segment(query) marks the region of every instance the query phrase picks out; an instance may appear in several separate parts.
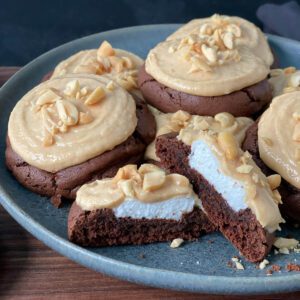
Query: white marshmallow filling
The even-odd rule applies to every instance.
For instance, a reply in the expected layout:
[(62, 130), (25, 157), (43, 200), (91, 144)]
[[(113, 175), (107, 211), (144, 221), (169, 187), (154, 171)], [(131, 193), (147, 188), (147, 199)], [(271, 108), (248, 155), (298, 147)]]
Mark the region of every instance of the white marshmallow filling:
[(244, 209), (248, 207), (245, 202), (246, 194), (246, 189), (242, 182), (224, 174), (221, 169), (221, 164), (214, 153), (209, 145), (205, 141), (201, 140), (197, 140), (191, 144), (191, 153), (189, 157), (189, 163), (190, 167), (194, 169), (205, 178), (226, 201), (233, 210), (237, 212)]
[(149, 203), (142, 202), (137, 199), (131, 198), (126, 197), (124, 201), (118, 206), (113, 209), (114, 215), (118, 218), (130, 217), (134, 219), (167, 219), (179, 221), (182, 218), (183, 214), (192, 212), (196, 204), (195, 197), (186, 195), (188, 196), (179, 196), (162, 201), (155, 202)]

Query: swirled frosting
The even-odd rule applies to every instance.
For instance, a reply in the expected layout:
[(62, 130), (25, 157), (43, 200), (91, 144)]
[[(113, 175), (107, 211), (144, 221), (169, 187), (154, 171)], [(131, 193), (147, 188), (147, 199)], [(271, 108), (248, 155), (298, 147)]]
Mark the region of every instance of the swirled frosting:
[(40, 84), (21, 98), (11, 113), (8, 126), (8, 134), (12, 148), (18, 154), (29, 164), (46, 171), (53, 172), (84, 162), (113, 148), (126, 140), (134, 131), (137, 125), (136, 106), (132, 96), (105, 76), (101, 76), (82, 74), (76, 74), (52, 79)]
[(56, 67), (51, 78), (62, 76), (66, 74), (83, 74), (106, 75), (119, 84), (124, 88), (129, 91), (137, 89), (137, 72), (144, 62), (140, 57), (130, 52), (124, 50), (112, 48), (112, 46), (105, 40), (98, 49), (83, 50), (73, 55), (59, 63)]
[(218, 15), (216, 14), (212, 16), (207, 18), (194, 19), (189, 22), (181, 27), (166, 39), (169, 40), (179, 39), (191, 34), (198, 34), (206, 28), (221, 28), (228, 25), (233, 24), (236, 31), (235, 25), (239, 27), (241, 33), (240, 37), (236, 41), (236, 45), (243, 45), (248, 47), (268, 65), (272, 65), (273, 61), (273, 56), (265, 36), (261, 30), (256, 26), (252, 23), (242, 18), (234, 16)]
[(149, 52), (145, 64), (146, 72), (159, 82), (170, 88), (192, 95), (203, 96), (217, 96), (226, 95), (257, 83), (265, 79), (269, 72), (269, 66), (272, 61), (272, 55), (264, 37), (260, 40), (258, 29), (248, 21), (247, 26), (241, 27), (242, 22), (229, 17), (213, 17), (206, 20), (198, 26), (196, 32), (193, 31), (186, 34), (175, 35), (176, 38), (171, 38), (166, 41), (160, 43)]
[(132, 199), (138, 202), (145, 203), (155, 203), (173, 199), (174, 203), (180, 197), (184, 196), (199, 201), (195, 194), (191, 185), (186, 177), (178, 174), (166, 174), (165, 171), (154, 165), (150, 164), (143, 164), (138, 169), (136, 165), (127, 165), (122, 168), (120, 168), (114, 178), (98, 180), (84, 185), (77, 191), (76, 203), (84, 210), (88, 210), (88, 211), (105, 208), (115, 208), (120, 206), (125, 200)]
[(258, 126), (258, 143), (260, 155), (261, 158), (268, 167), (281, 175), (284, 179), (297, 188), (300, 189), (300, 92), (296, 91), (281, 95), (273, 99), (273, 100), (270, 106), (261, 117)]

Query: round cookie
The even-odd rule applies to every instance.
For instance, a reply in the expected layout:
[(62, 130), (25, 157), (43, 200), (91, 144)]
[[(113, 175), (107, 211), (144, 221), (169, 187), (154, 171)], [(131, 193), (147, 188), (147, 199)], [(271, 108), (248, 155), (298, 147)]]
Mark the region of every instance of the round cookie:
[(139, 71), (138, 81), (142, 94), (149, 103), (164, 112), (174, 112), (180, 109), (195, 114), (212, 116), (221, 112), (228, 112), (236, 116), (254, 116), (260, 113), (270, 102), (272, 98), (272, 91), (267, 79), (273, 58), (271, 51), (263, 35), (259, 33), (254, 25), (244, 26), (233, 18), (227, 17), (212, 17), (209, 23), (203, 23), (196, 31), (192, 30), (168, 40), (160, 43), (150, 51), (144, 65)]
[[(29, 189), (42, 195), (74, 199), (78, 188), (83, 184), (92, 180), (114, 175), (118, 168), (129, 163), (138, 163), (142, 160), (146, 145), (152, 141), (155, 136), (155, 120), (144, 101), (136, 97), (134, 99), (118, 85), (112, 85), (112, 81), (104, 76), (85, 75), (72, 75), (50, 80), (41, 84), (23, 97), (16, 106), (10, 117), (6, 153), (6, 164), (18, 181)], [(44, 130), (49, 133), (48, 128), (44, 128), (44, 110), (61, 107), (57, 103), (67, 104), (66, 111), (72, 119), (62, 119), (70, 124), (63, 130), (53, 127), (51, 132), (52, 138), (52, 144), (44, 145)], [(97, 99), (91, 96), (98, 88), (105, 94), (100, 101), (91, 103)], [(77, 124), (71, 124), (75, 106), (79, 112), (79, 119)], [(88, 94), (81, 99), (78, 95), (78, 90), (85, 93), (88, 89)], [(56, 119), (59, 114), (52, 115), (52, 121), (58, 125), (60, 120)], [(50, 97), (54, 95), (49, 91), (59, 95), (57, 100)], [(108, 131), (102, 126), (108, 122)], [(35, 135), (36, 128), (43, 133)], [(89, 115), (93, 119), (80, 119)], [(77, 85), (77, 92), (70, 96), (75, 89)], [(44, 103), (48, 103), (47, 108), (42, 107)], [(120, 126), (110, 126), (113, 122)], [(32, 162), (31, 158), (35, 158), (37, 162)], [(119, 105), (114, 104), (116, 98)], [(66, 91), (69, 96), (66, 100)], [(67, 103), (74, 104), (69, 107)], [(103, 118), (103, 124), (99, 118)], [(31, 123), (26, 122), (30, 119)], [(24, 136), (23, 140), (19, 137)]]
[[(298, 222), (300, 221), (300, 188), (296, 186), (297, 182), (294, 181), (300, 176), (295, 175), (294, 180), (290, 178), (289, 174), (280, 171), (280, 166), (271, 163), (270, 159), (263, 159), (262, 154), (264, 151), (260, 145), (263, 143), (267, 143), (276, 149), (278, 147), (277, 142), (278, 138), (277, 133), (277, 114), (275, 111), (272, 103), (270, 107), (262, 116), (261, 119), (256, 121), (248, 130), (242, 146), (243, 150), (247, 151), (250, 153), (257, 164), (266, 175), (271, 175), (277, 172), (282, 176), (281, 184), (278, 189), (282, 198), (282, 204), (280, 208), (284, 216)], [(286, 115), (287, 119), (283, 122), (289, 125), (294, 122), (291, 114), (291, 110), (285, 110), (284, 105), (290, 97), (296, 96), (300, 100), (300, 92), (294, 92), (289, 95), (287, 94), (277, 97), (273, 100), (275, 109), (279, 103), (280, 110), (285, 112), (282, 116)], [(259, 136), (259, 126), (266, 127), (267, 129), (265, 114), (271, 111), (269, 110), (273, 109), (272, 114), (268, 120), (272, 120), (271, 124), (272, 130), (266, 129), (270, 132), (269, 136)], [(292, 140), (293, 130), (288, 129), (283, 126), (286, 137), (291, 140), (289, 143), (283, 141), (287, 148), (296, 142)], [(268, 155), (274, 158), (279, 154), (277, 154), (271, 150)], [(297, 166), (296, 158), (288, 160), (294, 161), (294, 166)], [(280, 159), (283, 163), (285, 159), (283, 155)], [(289, 166), (285, 166), (285, 169), (293, 169)], [(280, 148), (285, 149), (282, 144)], [(294, 170), (296, 174), (297, 170)]]
[(261, 81), (258, 83), (227, 95), (219, 96), (200, 96), (188, 94), (168, 87), (157, 81), (150, 75), (146, 71), (144, 66), (139, 70), (138, 83), (141, 91), (147, 102), (157, 108), (161, 111), (167, 113), (172, 113), (181, 110), (189, 112), (190, 114), (214, 116), (218, 113), (224, 112), (228, 112), (237, 117), (240, 116), (255, 116), (269, 104), (272, 98), (272, 90), (270, 85), (266, 79)]

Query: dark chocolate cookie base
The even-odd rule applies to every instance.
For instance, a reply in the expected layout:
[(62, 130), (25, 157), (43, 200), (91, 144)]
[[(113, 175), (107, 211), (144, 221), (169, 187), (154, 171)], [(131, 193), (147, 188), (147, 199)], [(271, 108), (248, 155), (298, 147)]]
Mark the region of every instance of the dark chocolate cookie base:
[(272, 99), (272, 92), (271, 87), (267, 79), (264, 80), (238, 91), (222, 96), (209, 97), (203, 96), (197, 96), (178, 91), (161, 84), (145, 71), (144, 65), (139, 71), (138, 82), (140, 89), (147, 102), (163, 112), (168, 113), (175, 112), (179, 110), (183, 110), (196, 115), (204, 115), (213, 116), (221, 112), (228, 112), (237, 117), (242, 116), (250, 117), (253, 116), (258, 116), (269, 104)]
[(176, 138), (176, 134), (171, 133), (157, 137), (156, 146), (156, 153), (161, 160), (161, 164), (172, 173), (178, 173), (188, 177), (193, 186), (195, 191), (199, 196), (205, 211), (209, 219), (240, 252), (246, 259), (252, 262), (260, 262), (269, 252), (273, 243), (274, 236), (270, 234), (263, 228), (249, 208), (238, 212), (233, 211), (229, 206), (226, 201), (214, 188), (211, 184), (196, 171), (189, 166), (188, 158), (190, 154), (191, 148), (180, 141)]
[[(286, 181), (287, 180), (282, 179), (282, 183), (278, 189), (282, 197), (283, 204), (279, 206), (282, 214), (286, 219), (290, 219), (294, 221), (300, 222), (300, 190), (294, 187)], [(256, 121), (247, 131), (245, 139), (243, 143), (242, 147), (244, 151), (248, 151), (252, 156), (254, 160), (257, 164), (262, 170), (264, 174), (268, 176), (275, 173), (261, 160), (259, 152), (258, 143), (258, 121)]]
[(8, 168), (20, 183), (27, 188), (34, 192), (44, 196), (49, 196), (60, 195), (65, 198), (71, 199), (75, 199), (76, 192), (81, 185), (94, 180), (114, 176), (120, 166), (130, 163), (140, 163), (143, 157), (145, 146), (140, 140), (131, 136), (131, 137), (124, 142), (113, 149), (102, 154), (83, 163), (63, 169), (55, 173), (48, 172), (27, 164), (17, 153), (13, 151), (8, 139), (7, 138), (6, 159), (6, 164)]
[(184, 214), (181, 221), (161, 219), (134, 219), (129, 217), (123, 218), (116, 218), (111, 209), (100, 209), (92, 211), (84, 211), (74, 202), (69, 213), (68, 220), (68, 236), (70, 241), (83, 246), (95, 246), (93, 247), (132, 244), (137, 245), (158, 242), (170, 241), (176, 238), (181, 238), (185, 240), (194, 240), (198, 238), (202, 235), (216, 230), (216, 228), (207, 218), (200, 208), (195, 208), (192, 212)]

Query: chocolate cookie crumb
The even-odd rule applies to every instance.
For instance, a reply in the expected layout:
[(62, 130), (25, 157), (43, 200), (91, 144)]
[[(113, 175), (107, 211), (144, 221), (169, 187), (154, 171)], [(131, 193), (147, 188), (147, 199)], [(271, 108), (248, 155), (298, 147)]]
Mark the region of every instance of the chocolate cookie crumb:
[(278, 265), (272, 265), (272, 270), (275, 272), (279, 272), (281, 269), (282, 268)]
[(62, 195), (60, 194), (56, 194), (52, 196), (50, 202), (51, 200), (51, 203), (53, 206), (57, 208), (61, 208), (62, 204)]
[(273, 271), (269, 269), (269, 270), (266, 271), (266, 275), (271, 276), (273, 273)]
[(295, 264), (290, 263), (286, 265), (286, 269), (288, 272), (293, 271), (299, 272), (300, 270), (300, 265), (296, 264)]

